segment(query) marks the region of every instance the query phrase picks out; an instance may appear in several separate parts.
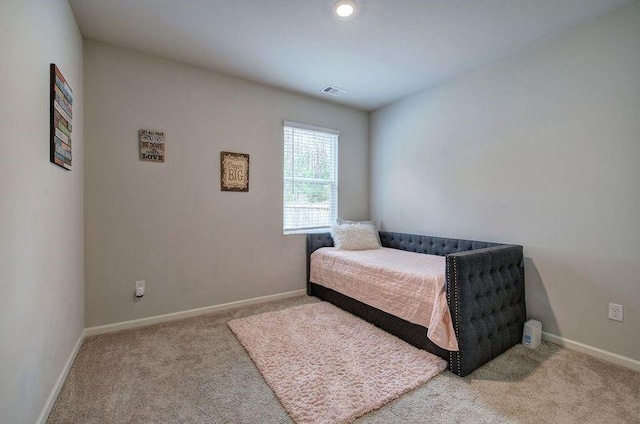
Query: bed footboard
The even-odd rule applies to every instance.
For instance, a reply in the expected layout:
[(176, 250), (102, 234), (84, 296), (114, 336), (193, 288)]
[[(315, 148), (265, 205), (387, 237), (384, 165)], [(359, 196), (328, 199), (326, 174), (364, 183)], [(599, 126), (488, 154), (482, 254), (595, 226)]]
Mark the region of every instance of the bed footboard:
[(523, 252), (522, 246), (512, 245), (497, 246), (446, 255), (447, 291), (447, 298), (460, 351), (450, 352), (449, 365), (451, 371), (460, 376), (464, 376), (521, 341), (523, 325), (526, 319), (524, 281)]

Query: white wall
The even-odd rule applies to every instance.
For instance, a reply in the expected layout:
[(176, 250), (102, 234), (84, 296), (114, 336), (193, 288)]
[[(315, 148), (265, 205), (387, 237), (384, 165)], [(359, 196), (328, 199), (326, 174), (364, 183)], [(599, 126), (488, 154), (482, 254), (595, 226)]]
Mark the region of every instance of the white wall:
[[(640, 3), (636, 3), (515, 54), (502, 61), (376, 111), (371, 118), (371, 212), (384, 228), (397, 231), (516, 243), (525, 246), (528, 316), (542, 320), (545, 331), (640, 360), (640, 189)], [(607, 310), (609, 301), (624, 304), (624, 324), (607, 320)]]
[[(368, 218), (368, 115), (364, 112), (308, 98), (185, 65), (86, 40), (85, 45), (87, 147), (86, 152), (86, 314), (89, 327), (305, 288), (305, 244), (304, 235), (282, 235), (282, 203), (283, 119), (340, 129), (339, 216), (359, 219)], [(220, 192), (219, 157), (222, 150), (250, 153), (250, 191), (246, 193)], [(137, 131), (144, 128), (161, 130), (166, 132), (166, 162), (161, 164), (139, 161)], [(146, 279), (147, 293), (141, 301), (133, 301), (134, 281)]]
[[(39, 415), (52, 388), (81, 335), (84, 325), (83, 293), (84, 289), (83, 178), (83, 101), (82, 40), (70, 8), (65, 0), (3, 0), (0, 4), (0, 49), (2, 56), (0, 67), (0, 142), (2, 149), (0, 156), (0, 298), (0, 421), (4, 423), (33, 423)], [(73, 170), (69, 172), (49, 163), (49, 63), (56, 63), (74, 91), (73, 142)]]

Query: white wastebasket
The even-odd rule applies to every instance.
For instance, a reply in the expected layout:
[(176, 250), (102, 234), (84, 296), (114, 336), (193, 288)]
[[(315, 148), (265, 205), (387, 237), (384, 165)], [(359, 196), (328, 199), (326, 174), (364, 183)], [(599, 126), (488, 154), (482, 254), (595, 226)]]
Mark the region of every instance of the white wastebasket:
[(525, 322), (524, 327), (523, 333), (522, 344), (527, 347), (533, 349), (537, 348), (541, 344), (542, 323), (536, 320), (531, 319)]

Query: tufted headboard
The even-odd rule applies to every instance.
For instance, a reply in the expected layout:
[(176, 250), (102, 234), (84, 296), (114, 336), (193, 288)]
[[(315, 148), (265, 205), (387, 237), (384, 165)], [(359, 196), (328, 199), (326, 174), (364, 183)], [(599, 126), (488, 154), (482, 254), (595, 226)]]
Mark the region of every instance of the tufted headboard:
[(442, 256), (450, 254), (491, 247), (500, 245), (497, 243), (483, 242), (479, 241), (456, 239), (444, 238), (429, 236), (409, 234), (393, 232), (380, 231), (379, 233), (382, 246), (402, 250), (418, 253)]

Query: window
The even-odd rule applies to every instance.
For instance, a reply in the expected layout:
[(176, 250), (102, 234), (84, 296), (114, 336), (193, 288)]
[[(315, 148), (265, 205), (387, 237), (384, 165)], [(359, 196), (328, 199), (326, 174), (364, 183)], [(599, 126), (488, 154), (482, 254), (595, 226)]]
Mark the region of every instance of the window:
[(300, 232), (331, 226), (335, 223), (337, 216), (338, 180), (338, 145), (339, 131), (284, 121), (284, 189), (283, 226), (285, 234)]

